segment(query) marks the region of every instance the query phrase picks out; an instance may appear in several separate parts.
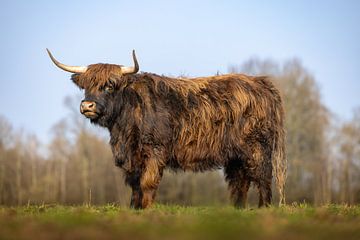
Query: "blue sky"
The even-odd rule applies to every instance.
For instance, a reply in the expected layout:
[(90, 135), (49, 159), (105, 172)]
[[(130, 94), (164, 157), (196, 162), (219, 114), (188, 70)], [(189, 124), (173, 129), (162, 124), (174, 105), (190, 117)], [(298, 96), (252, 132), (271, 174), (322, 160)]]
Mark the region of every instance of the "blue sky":
[(80, 94), (80, 90), (70, 82), (70, 74), (59, 70), (51, 63), (44, 48), (49, 48), (57, 59), (69, 65), (86, 65), (99, 62), (117, 63), (127, 65), (131, 64), (131, 50), (136, 49), (141, 71), (145, 71), (176, 76), (182, 74), (193, 76), (213, 75), (218, 71), (226, 73), (229, 65), (240, 64), (254, 56), (264, 59), (270, 58), (279, 62), (296, 57), (300, 59), (305, 67), (312, 73), (319, 84), (323, 101), (329, 109), (343, 119), (350, 118), (354, 108), (360, 105), (360, 1), (209, 1), (43, 1), (1, 1), (0, 2), (0, 72), (0, 114), (6, 117), (16, 129), (21, 128), (38, 136), (45, 142), (50, 138), (49, 129), (60, 119), (68, 116), (68, 111), (63, 104), (65, 96)]

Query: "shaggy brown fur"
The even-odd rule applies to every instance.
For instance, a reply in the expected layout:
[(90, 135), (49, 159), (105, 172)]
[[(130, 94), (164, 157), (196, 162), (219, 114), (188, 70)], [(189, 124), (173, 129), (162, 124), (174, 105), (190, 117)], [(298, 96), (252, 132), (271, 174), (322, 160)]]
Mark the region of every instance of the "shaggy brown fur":
[(285, 179), (286, 164), (284, 153), (284, 116), (281, 99), (278, 91), (267, 77), (254, 77), (238, 74), (232, 74), (210, 77), (188, 79), (170, 78), (149, 73), (122, 75), (120, 66), (105, 64), (89, 65), (87, 72), (73, 75), (72, 80), (80, 87), (85, 89), (85, 100), (95, 102), (98, 117), (90, 120), (109, 129), (111, 137), (110, 141), (116, 164), (126, 172), (126, 182), (133, 188), (131, 206), (138, 208), (145, 208), (151, 205), (164, 170), (166, 168), (196, 171), (203, 171), (223, 168), (235, 206), (244, 207), (246, 203), (246, 196), (251, 182), (255, 183), (259, 190), (259, 206), (270, 205), (272, 196), (271, 190), (272, 172), (274, 171), (282, 199)]

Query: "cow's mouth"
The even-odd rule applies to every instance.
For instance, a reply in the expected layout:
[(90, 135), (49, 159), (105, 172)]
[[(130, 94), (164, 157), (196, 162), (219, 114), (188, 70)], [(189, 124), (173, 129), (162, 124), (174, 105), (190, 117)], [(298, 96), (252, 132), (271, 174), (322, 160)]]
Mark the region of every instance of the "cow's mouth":
[(93, 120), (97, 118), (98, 118), (99, 114), (95, 112), (91, 111), (86, 111), (82, 113), (84, 116), (90, 119), (94, 119)]

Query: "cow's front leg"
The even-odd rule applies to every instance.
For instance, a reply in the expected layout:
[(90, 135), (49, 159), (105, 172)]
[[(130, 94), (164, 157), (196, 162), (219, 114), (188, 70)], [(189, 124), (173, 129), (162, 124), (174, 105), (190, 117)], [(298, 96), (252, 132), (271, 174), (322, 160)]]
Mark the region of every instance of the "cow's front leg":
[(154, 158), (149, 158), (146, 162), (145, 167), (142, 174), (140, 179), (141, 197), (141, 208), (146, 208), (150, 207), (154, 200), (158, 186), (162, 177), (163, 169)]
[(141, 208), (141, 201), (142, 195), (140, 185), (140, 175), (138, 174), (130, 173), (126, 175), (126, 183), (131, 186), (132, 191), (130, 205), (131, 208), (133, 208), (137, 209)]
[(132, 208), (138, 209), (141, 208), (141, 190), (139, 186), (133, 186), (132, 188), (132, 192), (130, 206)]

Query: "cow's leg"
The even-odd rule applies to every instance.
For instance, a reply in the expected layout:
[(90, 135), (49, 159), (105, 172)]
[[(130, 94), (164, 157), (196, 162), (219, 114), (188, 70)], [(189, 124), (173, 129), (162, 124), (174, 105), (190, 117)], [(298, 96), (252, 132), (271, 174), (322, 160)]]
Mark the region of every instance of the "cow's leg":
[(229, 164), (229, 165), (225, 167), (225, 176), (228, 183), (231, 196), (234, 202), (235, 207), (244, 208), (246, 207), (247, 197), (247, 193), (249, 189), (250, 185), (250, 181), (242, 169), (239, 165), (240, 164), (233, 163), (235, 164)]
[(140, 177), (136, 174), (130, 174), (126, 176), (126, 183), (129, 184), (132, 189), (132, 193), (131, 198), (130, 207), (136, 209), (141, 208), (141, 201), (142, 195), (140, 185)]
[(141, 208), (148, 208), (152, 204), (155, 197), (158, 186), (162, 177), (163, 169), (163, 167), (158, 166), (158, 160), (157, 162), (155, 158), (149, 158), (146, 162), (145, 167), (141, 176), (140, 181), (140, 186), (142, 194), (141, 199)]
[(133, 187), (132, 188), (132, 192), (130, 206), (132, 208), (138, 209), (141, 208), (141, 190), (139, 186), (135, 186)]
[(259, 197), (259, 201), (258, 206), (261, 207), (266, 206), (266, 207), (270, 206), (272, 197), (271, 185), (271, 181), (260, 181), (259, 185), (258, 183)]
[(261, 207), (265, 206), (267, 207), (271, 205), (272, 195), (271, 185), (272, 183), (272, 167), (271, 160), (266, 158), (266, 156), (263, 158), (266, 159), (263, 164), (261, 168), (260, 167), (261, 174), (259, 174), (260, 178), (257, 180), (257, 184), (259, 193), (259, 201), (258, 206)]

